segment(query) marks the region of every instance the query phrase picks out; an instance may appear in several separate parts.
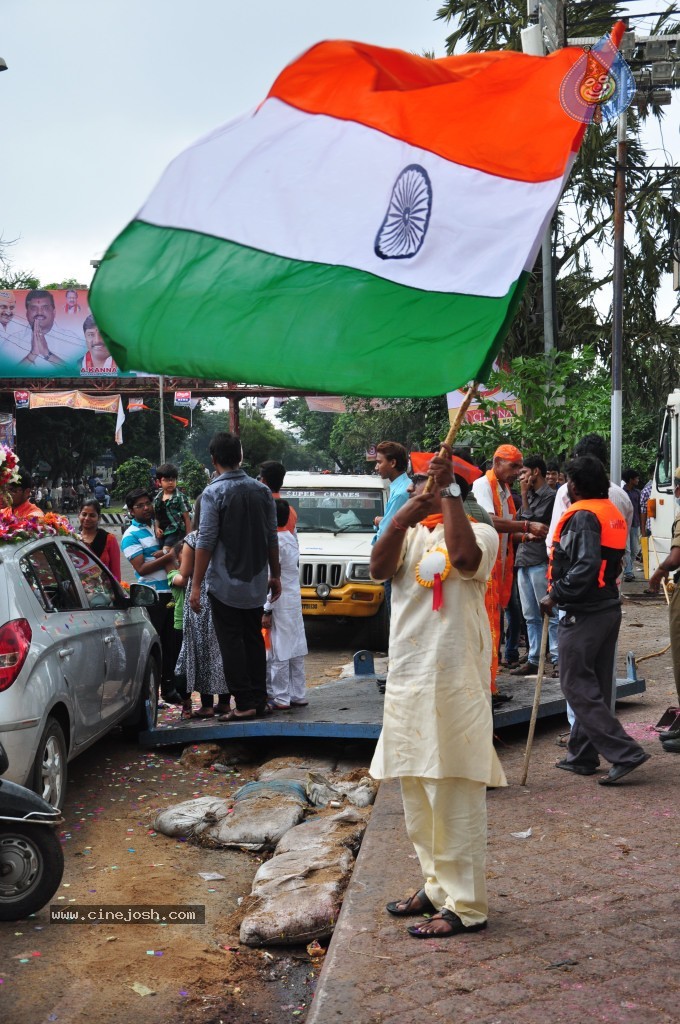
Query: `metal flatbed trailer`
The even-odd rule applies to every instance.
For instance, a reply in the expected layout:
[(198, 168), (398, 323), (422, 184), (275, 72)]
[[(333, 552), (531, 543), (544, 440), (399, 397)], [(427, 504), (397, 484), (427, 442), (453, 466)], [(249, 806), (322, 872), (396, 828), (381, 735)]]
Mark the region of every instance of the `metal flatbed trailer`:
[[(307, 694), (309, 702), (308, 706), (244, 721), (220, 722), (215, 719), (185, 721), (179, 719), (159, 723), (139, 736), (140, 745), (148, 748), (251, 737), (294, 736), (309, 738), (352, 739), (377, 739), (381, 728), (384, 697), (378, 687), (380, 681), (374, 672), (373, 654), (361, 650), (354, 657), (354, 676), (309, 688)], [(529, 722), (534, 698), (535, 678), (520, 678), (499, 676), (500, 689), (512, 693), (512, 699), (494, 711), (494, 730)], [(544, 679), (539, 712), (540, 718), (566, 714), (566, 703), (559, 686), (559, 679)], [(627, 676), (617, 680), (617, 699), (643, 693), (646, 688), (645, 680), (637, 677), (632, 651), (627, 657)]]

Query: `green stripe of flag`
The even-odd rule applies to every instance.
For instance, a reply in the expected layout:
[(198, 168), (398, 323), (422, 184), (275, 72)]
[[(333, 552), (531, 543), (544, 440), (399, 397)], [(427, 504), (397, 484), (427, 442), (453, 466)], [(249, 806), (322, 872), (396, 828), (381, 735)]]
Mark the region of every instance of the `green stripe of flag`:
[(125, 369), (366, 396), (415, 397), (439, 395), (465, 384), (476, 375), (483, 379), (507, 332), (528, 275), (523, 274), (502, 299), (424, 291), (401, 286), (355, 269), (290, 260), (195, 232), (159, 227), (135, 221), (116, 239), (95, 276), (90, 293), (91, 308), (118, 364)]

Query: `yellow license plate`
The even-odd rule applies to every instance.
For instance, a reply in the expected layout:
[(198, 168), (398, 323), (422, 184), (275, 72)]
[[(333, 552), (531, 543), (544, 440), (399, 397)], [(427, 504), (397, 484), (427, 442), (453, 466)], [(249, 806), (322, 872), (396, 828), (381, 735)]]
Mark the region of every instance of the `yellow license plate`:
[(318, 603), (308, 603), (302, 602), (302, 611), (310, 611), (314, 610), (314, 611), (318, 609)]

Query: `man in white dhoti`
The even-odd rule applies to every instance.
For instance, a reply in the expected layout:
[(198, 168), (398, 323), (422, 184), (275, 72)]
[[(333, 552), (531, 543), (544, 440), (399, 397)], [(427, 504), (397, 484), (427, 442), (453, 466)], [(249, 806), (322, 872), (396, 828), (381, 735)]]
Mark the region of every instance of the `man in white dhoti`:
[(432, 914), (431, 919), (407, 930), (415, 938), (445, 937), (485, 929), (488, 911), (486, 888), (486, 786), (506, 786), (505, 776), (494, 749), (490, 695), (491, 635), (485, 608), (486, 585), (498, 552), (498, 534), (491, 526), (470, 522), (462, 505), (469, 488), (467, 475), (474, 467), (450, 456), (433, 458), (427, 473), (434, 478), (433, 491), (424, 494), (424, 483), (416, 486), (414, 496), (400, 509), (372, 550), (371, 573), (377, 580), (393, 577), (392, 622), (383, 727), (369, 772), (375, 778), (400, 778), (407, 832), (414, 845), (425, 880), (424, 887), (408, 899), (389, 903), (386, 909), (396, 916)]

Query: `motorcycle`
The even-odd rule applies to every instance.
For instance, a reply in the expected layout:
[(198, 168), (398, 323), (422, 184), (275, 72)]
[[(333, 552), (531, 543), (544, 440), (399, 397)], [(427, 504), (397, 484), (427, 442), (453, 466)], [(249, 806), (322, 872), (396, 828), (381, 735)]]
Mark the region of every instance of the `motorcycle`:
[(64, 869), (63, 851), (54, 827), (63, 822), (62, 813), (29, 789), (1, 778), (10, 764), (5, 750), (0, 742), (0, 921), (12, 921), (25, 918), (45, 906), (60, 886)]

